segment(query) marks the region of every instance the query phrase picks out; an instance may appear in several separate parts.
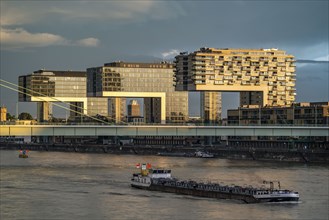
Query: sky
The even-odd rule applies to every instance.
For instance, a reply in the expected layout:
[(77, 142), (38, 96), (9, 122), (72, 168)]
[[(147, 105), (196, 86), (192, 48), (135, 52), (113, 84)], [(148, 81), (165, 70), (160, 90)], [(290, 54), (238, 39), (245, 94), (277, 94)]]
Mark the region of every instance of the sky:
[[(40, 69), (65, 70), (85, 70), (89, 67), (100, 66), (106, 63), (120, 60), (134, 62), (152, 62), (160, 60), (172, 60), (178, 52), (187, 51), (192, 52), (202, 47), (229, 48), (279, 48), (294, 56), (297, 61), (296, 76), (297, 102), (329, 101), (329, 80), (328, 76), (329, 68), (329, 26), (328, 22), (329, 0), (301, 0), (293, 1), (271, 0), (236, 1), (232, 0), (210, 1), (205, 0), (199, 1), (163, 1), (159, 0), (149, 1), (104, 1), (86, 1), (78, 0), (66, 1), (60, 0), (52, 1), (0, 0), (0, 53), (1, 57), (0, 78), (17, 84), (19, 75), (25, 75)], [(17, 105), (20, 112), (27, 111), (36, 117), (36, 104), (26, 103), (18, 103), (18, 93), (0, 86), (0, 106), (6, 106), (11, 114), (15, 114)], [(223, 110), (237, 107), (239, 97), (237, 93), (223, 93)], [(198, 93), (190, 93), (190, 115), (198, 115), (199, 111)]]

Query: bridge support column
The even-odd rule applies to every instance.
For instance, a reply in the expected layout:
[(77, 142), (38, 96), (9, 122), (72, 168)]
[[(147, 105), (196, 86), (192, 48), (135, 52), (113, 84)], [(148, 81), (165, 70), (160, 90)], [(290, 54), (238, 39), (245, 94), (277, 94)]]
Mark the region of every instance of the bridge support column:
[(37, 102), (37, 121), (40, 122), (48, 121), (51, 118), (49, 117), (52, 113), (52, 106), (50, 102)]

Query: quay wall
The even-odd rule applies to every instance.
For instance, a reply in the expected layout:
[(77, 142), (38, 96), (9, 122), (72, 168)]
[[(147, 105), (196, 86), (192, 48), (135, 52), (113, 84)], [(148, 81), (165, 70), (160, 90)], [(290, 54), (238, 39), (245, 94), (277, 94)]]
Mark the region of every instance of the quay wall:
[(261, 160), (278, 161), (290, 161), (308, 163), (329, 163), (329, 148), (321, 149), (298, 149), (276, 148), (262, 148), (246, 147), (224, 146), (205, 146), (201, 147), (181, 146), (163, 146), (155, 145), (157, 146), (145, 145), (100, 145), (92, 144), (94, 145), (78, 144), (23, 144), (0, 142), (0, 150), (14, 150), (27, 149), (33, 151), (47, 151), (68, 152), (91, 153), (125, 154), (144, 155), (172, 156), (193, 157), (196, 151), (201, 150), (214, 154), (215, 158), (230, 159)]

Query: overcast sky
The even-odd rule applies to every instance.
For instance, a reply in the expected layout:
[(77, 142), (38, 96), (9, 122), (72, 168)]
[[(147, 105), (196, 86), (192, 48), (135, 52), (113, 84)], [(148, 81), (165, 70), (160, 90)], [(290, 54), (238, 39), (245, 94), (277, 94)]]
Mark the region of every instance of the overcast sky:
[[(328, 0), (270, 1), (159, 1), (54, 1), (7, 1), (1, 0), (1, 25), (0, 29), (1, 37), (1, 79), (16, 83), (19, 75), (25, 75), (42, 68), (57, 70), (84, 70), (89, 67), (99, 66), (104, 63), (118, 60), (151, 62), (161, 59), (171, 59), (180, 51), (195, 51), (201, 47), (232, 48), (278, 48), (286, 51), (297, 59), (302, 61), (297, 63), (297, 102), (324, 101), (329, 101), (328, 80), (329, 65), (328, 30)], [(15, 114), (15, 108), (18, 98), (17, 93), (6, 88), (0, 87), (0, 106), (7, 106), (10, 113)], [(230, 93), (223, 96), (223, 109), (236, 107), (238, 103), (238, 96)], [(36, 104), (19, 103), (19, 111), (29, 111), (36, 116)], [(197, 95), (191, 95), (191, 103), (197, 103)], [(199, 108), (190, 108), (191, 115), (199, 112)]]

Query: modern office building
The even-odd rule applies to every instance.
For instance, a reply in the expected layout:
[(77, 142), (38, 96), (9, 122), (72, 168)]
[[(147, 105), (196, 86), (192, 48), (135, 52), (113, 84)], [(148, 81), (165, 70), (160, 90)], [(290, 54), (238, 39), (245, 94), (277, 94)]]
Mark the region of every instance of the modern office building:
[[(240, 105), (279, 106), (289, 106), (294, 102), (296, 94), (295, 83), (295, 61), (293, 55), (287, 55), (285, 51), (274, 49), (228, 49), (202, 48), (199, 50), (191, 53), (183, 52), (176, 56), (175, 65), (175, 79), (177, 91), (194, 91), (219, 92), (228, 91), (240, 92)], [(208, 98), (206, 95), (201, 98)]]
[(27, 75), (19, 76), (19, 101), (24, 102), (37, 102), (37, 121), (49, 121), (52, 112), (51, 102), (66, 102), (70, 103), (71, 108), (79, 112), (83, 112), (83, 108), (87, 108), (86, 89), (86, 72), (80, 71), (63, 71), (43, 70), (39, 70)]
[(297, 103), (292, 105), (288, 107), (263, 107), (259, 108), (258, 106), (247, 106), (241, 107), (237, 109), (232, 110), (228, 110), (227, 114), (228, 116), (228, 125), (274, 125), (278, 124), (285, 125), (289, 124), (300, 125), (329, 125), (329, 102), (314, 102), (310, 103)]
[(119, 62), (111, 62), (99, 67), (87, 68), (87, 75), (88, 80), (87, 89), (88, 96), (99, 97), (107, 97), (111, 99), (113, 113), (117, 122), (123, 121), (122, 106), (125, 106), (125, 98), (144, 98), (144, 118), (146, 123), (163, 123), (167, 122), (174, 123), (186, 122), (188, 115), (188, 92), (176, 92), (173, 83), (173, 64), (164, 62), (160, 63), (141, 63)]
[(69, 103), (70, 113), (70, 118), (74, 120), (74, 119), (82, 117), (81, 113), (91, 115), (101, 114), (107, 116), (108, 114), (108, 102), (107, 98), (87, 98), (86, 79), (86, 71), (65, 71), (43, 70), (39, 70), (27, 75), (19, 76), (19, 101), (24, 102), (37, 102), (37, 117), (38, 121), (47, 121), (51, 119), (52, 111), (52, 103), (57, 102), (62, 102)]

